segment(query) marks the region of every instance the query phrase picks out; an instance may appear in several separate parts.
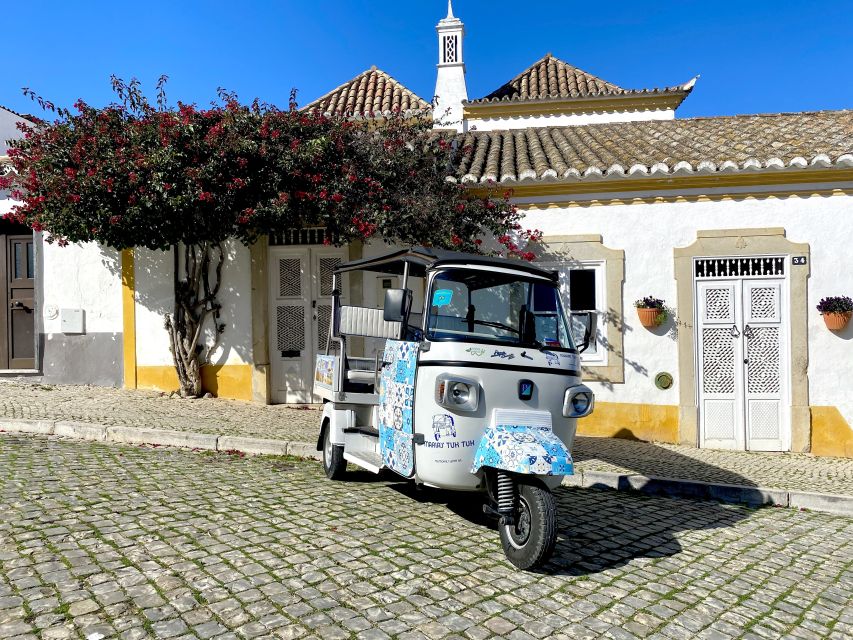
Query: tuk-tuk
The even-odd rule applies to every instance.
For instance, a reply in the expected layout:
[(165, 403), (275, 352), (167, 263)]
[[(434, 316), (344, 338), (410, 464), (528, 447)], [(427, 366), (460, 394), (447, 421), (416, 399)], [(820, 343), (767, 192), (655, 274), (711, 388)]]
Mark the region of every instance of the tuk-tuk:
[[(593, 412), (594, 394), (582, 383), (578, 351), (572, 337), (570, 322), (561, 302), (557, 274), (517, 260), (416, 247), (338, 265), (333, 274), (333, 307), (326, 353), (317, 357), (314, 390), (325, 401), (318, 444), (327, 477), (342, 480), (348, 461), (375, 474), (386, 468), (418, 484), (449, 490), (484, 491), (488, 497), (483, 511), (497, 519), (504, 553), (514, 565), (524, 570), (539, 567), (549, 559), (556, 542), (556, 505), (552, 492), (573, 469), (571, 453), (577, 419)], [(360, 271), (362, 284), (371, 276), (386, 277), (382, 309), (342, 304), (340, 283)], [(368, 342), (377, 350), (372, 358), (364, 356)], [(362, 356), (354, 355), (357, 344)]]

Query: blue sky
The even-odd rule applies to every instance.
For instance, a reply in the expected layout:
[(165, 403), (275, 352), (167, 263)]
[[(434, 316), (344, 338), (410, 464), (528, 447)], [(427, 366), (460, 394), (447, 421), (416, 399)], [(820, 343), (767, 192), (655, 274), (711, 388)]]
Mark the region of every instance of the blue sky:
[[(78, 96), (97, 106), (111, 101), (109, 74), (137, 78), (151, 88), (160, 74), (169, 74), (169, 99), (207, 104), (221, 85), (248, 101), (255, 97), (285, 107), (291, 86), (299, 89), (299, 103), (306, 103), (375, 64), (425, 98), (433, 96), (437, 51), (434, 24), (446, 14), (446, 0), (403, 2), (245, 0), (237, 2), (171, 0), (56, 2), (16, 2), (4, 34), (4, 63), (0, 83), (0, 104), (19, 111), (38, 114), (38, 108), (20, 94), (25, 85), (51, 100), (69, 107)], [(548, 52), (602, 78), (630, 89), (678, 84), (701, 73), (697, 87), (678, 112), (684, 116), (853, 108), (853, 3), (849, 0), (701, 1), (533, 2), (454, 0), (455, 13), (465, 21), (469, 98), (488, 94)]]

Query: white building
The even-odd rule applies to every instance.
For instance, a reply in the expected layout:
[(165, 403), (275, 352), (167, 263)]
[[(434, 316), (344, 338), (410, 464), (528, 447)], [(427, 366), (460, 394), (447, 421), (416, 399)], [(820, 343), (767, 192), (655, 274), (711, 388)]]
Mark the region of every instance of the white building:
[[(840, 333), (827, 330), (814, 305), (824, 296), (853, 294), (853, 258), (846, 245), (853, 236), (853, 112), (845, 111), (680, 119), (676, 109), (694, 89), (695, 80), (661, 89), (625, 89), (548, 55), (487, 96), (469, 101), (465, 82), (464, 24), (450, 11), (438, 24), (437, 108), (374, 67), (304, 107), (370, 120), (395, 110), (435, 119), (437, 127), (457, 129), (462, 151), (455, 177), (475, 191), (494, 185), (513, 190), (514, 199), (526, 212), (525, 225), (545, 232), (538, 260), (561, 271), (569, 307), (575, 313), (594, 312), (594, 343), (582, 356), (585, 376), (598, 395), (596, 413), (580, 423), (580, 432), (718, 448), (794, 451), (853, 456), (853, 400), (847, 380), (853, 377), (853, 323)], [(172, 304), (172, 256), (142, 249), (121, 254), (93, 246), (58, 248), (34, 238), (33, 361), (31, 375), (50, 381), (120, 384), (130, 387), (172, 389), (177, 386), (162, 319)], [(219, 395), (261, 402), (309, 402), (314, 355), (325, 346), (332, 267), (338, 262), (384, 251), (384, 246), (323, 247), (322, 230), (304, 229), (265, 239), (249, 249), (235, 243), (224, 275), (223, 320), (228, 326), (204, 374), (206, 386)], [(394, 277), (351, 278), (344, 293), (353, 304), (377, 304)], [(639, 322), (632, 303), (647, 295), (665, 299), (671, 313), (661, 327), (645, 330)], [(364, 344), (366, 354), (378, 345)]]

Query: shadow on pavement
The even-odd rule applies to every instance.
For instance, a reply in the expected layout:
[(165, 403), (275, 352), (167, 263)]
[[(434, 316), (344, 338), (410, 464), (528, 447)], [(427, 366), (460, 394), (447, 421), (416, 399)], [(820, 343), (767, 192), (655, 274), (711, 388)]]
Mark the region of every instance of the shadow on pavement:
[(626, 564), (635, 558), (654, 558), (672, 556), (682, 552), (682, 547), (676, 536), (679, 532), (718, 529), (732, 526), (749, 515), (749, 508), (729, 506), (716, 502), (664, 496), (651, 496), (638, 493), (562, 487), (555, 491), (558, 507), (558, 540), (554, 555), (545, 572), (570, 575), (581, 575), (595, 573)]
[[(683, 551), (676, 534), (685, 531), (708, 530), (730, 527), (750, 515), (747, 507), (727, 506), (715, 501), (663, 496), (652, 496), (639, 493), (568, 487), (560, 487), (554, 491), (558, 512), (558, 542), (552, 559), (541, 572), (554, 575), (587, 575), (622, 566), (637, 558), (654, 558), (672, 556)], [(393, 482), (388, 487), (418, 502), (445, 505), (451, 511), (474, 525), (494, 530), (496, 550), (500, 548), (496, 522), (482, 512), (484, 494), (457, 492), (419, 487), (410, 482), (401, 482), (385, 477)]]
[[(683, 551), (676, 534), (683, 531), (709, 530), (730, 527), (748, 516), (749, 508), (727, 506), (711, 497), (735, 502), (760, 500), (760, 496), (752, 496), (749, 489), (726, 492), (708, 493), (707, 482), (748, 487), (756, 487), (753, 481), (734, 472), (650, 443), (606, 438), (577, 437), (573, 450), (576, 462), (597, 460), (638, 475), (661, 478), (683, 478), (689, 482), (675, 484), (664, 481), (647, 485), (643, 492), (602, 490), (593, 483), (592, 488), (560, 487), (554, 491), (558, 510), (558, 541), (552, 560), (543, 572), (551, 574), (585, 575), (624, 565), (634, 559), (672, 556)], [(500, 546), (496, 523), (482, 512), (484, 494), (448, 491), (416, 486), (413, 482), (401, 482), (399, 476), (390, 472), (378, 476), (365, 472), (348, 473), (348, 482), (384, 481), (392, 489), (418, 502), (442, 504), (472, 524), (495, 530), (495, 544)], [(672, 493), (706, 498), (671, 497)]]
[(576, 463), (592, 462), (596, 460), (621, 469), (628, 469), (631, 473), (650, 477), (681, 479), (686, 480), (752, 487), (757, 486), (756, 482), (732, 470), (718, 467), (695, 457), (686, 456), (676, 451), (650, 443), (636, 440), (628, 429), (611, 438), (588, 437), (580, 436), (576, 437), (572, 451), (572, 456)]

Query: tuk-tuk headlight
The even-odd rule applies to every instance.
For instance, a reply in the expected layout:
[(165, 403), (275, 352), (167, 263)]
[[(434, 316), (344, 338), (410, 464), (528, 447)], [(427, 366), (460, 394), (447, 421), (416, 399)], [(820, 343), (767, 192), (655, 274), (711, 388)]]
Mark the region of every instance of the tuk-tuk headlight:
[(586, 416), (592, 413), (594, 406), (594, 395), (592, 391), (584, 385), (577, 385), (566, 390), (564, 400), (563, 413), (564, 417), (577, 418)]
[(436, 381), (436, 402), (444, 407), (460, 411), (476, 411), (479, 404), (479, 383), (473, 380), (447, 374), (441, 374)]

